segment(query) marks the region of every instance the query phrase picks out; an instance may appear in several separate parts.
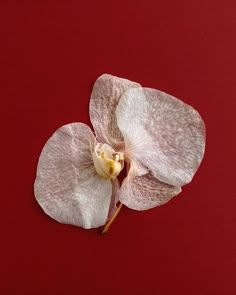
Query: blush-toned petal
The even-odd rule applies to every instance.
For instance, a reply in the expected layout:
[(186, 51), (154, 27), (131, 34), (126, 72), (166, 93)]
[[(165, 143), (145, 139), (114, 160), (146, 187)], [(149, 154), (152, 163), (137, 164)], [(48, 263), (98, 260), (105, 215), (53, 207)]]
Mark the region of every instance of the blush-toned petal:
[(162, 205), (166, 203), (173, 197), (177, 195), (181, 192), (181, 188), (169, 185), (161, 182), (155, 178), (150, 173), (142, 176), (131, 177), (127, 176), (123, 182), (119, 193), (119, 197), (120, 201), (128, 207), (135, 210), (146, 210), (158, 206)]
[(158, 90), (146, 88), (134, 88), (125, 92), (118, 105), (116, 111), (118, 125), (125, 139), (126, 151), (127, 155), (131, 158), (141, 162), (150, 169), (153, 175), (161, 181), (171, 185), (180, 186), (189, 183), (199, 166), (203, 157), (205, 146), (205, 128), (204, 123), (198, 112), (189, 105), (172, 96)]
[(71, 224), (85, 228), (91, 228), (100, 226), (105, 224), (109, 210), (112, 192), (112, 187), (111, 182), (100, 177), (95, 171), (92, 158), (92, 153), (96, 144), (95, 138), (91, 130), (87, 125), (80, 123), (72, 123), (59, 128), (46, 143), (40, 156), (37, 169), (37, 175), (34, 186), (36, 199), (45, 212), (54, 219), (62, 223)]
[(108, 74), (104, 74), (97, 79), (94, 85), (93, 90), (91, 96), (89, 109), (91, 124), (92, 122), (96, 135), (99, 142), (106, 143), (110, 145), (117, 150), (122, 149), (123, 145), (123, 137), (117, 125), (115, 110), (119, 101), (121, 97), (125, 92), (127, 90), (133, 87), (139, 87), (140, 85), (126, 79), (116, 77)]

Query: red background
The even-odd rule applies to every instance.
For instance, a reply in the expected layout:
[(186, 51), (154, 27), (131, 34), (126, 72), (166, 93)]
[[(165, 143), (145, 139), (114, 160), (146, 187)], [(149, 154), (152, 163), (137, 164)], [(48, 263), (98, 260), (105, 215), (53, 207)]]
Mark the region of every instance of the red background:
[[(1, 134), (1, 257), (0, 294), (48, 295), (75, 294), (174, 294), (223, 295), (236, 294), (235, 275), (236, 258), (235, 186), (234, 156), (235, 150), (232, 139), (236, 132), (232, 127), (235, 116), (235, 52), (235, 6), (232, 1), (187, 1), (147, 1), (108, 1), (0, 1), (0, 60)], [(165, 91), (194, 106), (204, 118), (207, 129), (207, 147), (204, 160), (192, 183), (184, 188), (182, 194), (163, 206), (148, 211), (138, 212), (124, 208), (106, 236), (99, 235), (96, 230), (85, 230), (71, 226), (59, 224), (45, 215), (34, 199), (33, 185), (38, 157), (45, 142), (54, 131), (63, 124), (78, 121), (89, 124), (88, 107), (92, 86), (96, 78), (103, 73), (108, 73), (139, 82), (143, 85)]]

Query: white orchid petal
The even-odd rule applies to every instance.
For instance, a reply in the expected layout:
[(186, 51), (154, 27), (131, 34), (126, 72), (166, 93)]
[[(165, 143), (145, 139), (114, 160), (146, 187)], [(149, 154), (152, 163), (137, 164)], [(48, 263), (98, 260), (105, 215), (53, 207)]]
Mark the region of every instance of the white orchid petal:
[(110, 145), (116, 149), (122, 149), (123, 145), (123, 137), (117, 125), (115, 111), (118, 103), (122, 95), (130, 88), (135, 87), (139, 87), (140, 85), (126, 79), (116, 77), (108, 74), (104, 74), (97, 79), (94, 85), (93, 90), (91, 96), (89, 109), (90, 115), (90, 119), (95, 131), (96, 136), (99, 142), (106, 143)]
[(64, 126), (58, 129), (47, 142), (44, 147), (40, 156), (37, 171), (37, 175), (34, 186), (36, 199), (45, 212), (54, 219), (62, 223), (72, 224), (80, 227), (89, 228), (97, 227), (105, 224), (108, 214), (111, 200), (112, 190), (111, 182), (100, 177), (95, 171), (92, 158), (92, 153), (96, 144), (95, 138), (91, 130), (87, 125), (80, 123), (72, 123)]
[(197, 111), (188, 105), (176, 98), (163, 92), (154, 89), (144, 88), (133, 88), (126, 91), (121, 98), (116, 110), (117, 120), (118, 125), (125, 139), (126, 152), (131, 158), (141, 162), (150, 169), (154, 177), (170, 185), (181, 186), (191, 181), (192, 178), (200, 164), (203, 157), (205, 146), (205, 128), (204, 123)]
[(146, 210), (158, 206), (162, 205), (166, 203), (173, 197), (177, 195), (181, 192), (181, 188), (169, 185), (161, 182), (155, 178), (150, 173), (142, 176), (131, 177), (127, 176), (124, 180), (120, 189), (119, 196), (120, 202), (124, 204), (128, 207), (135, 210)]

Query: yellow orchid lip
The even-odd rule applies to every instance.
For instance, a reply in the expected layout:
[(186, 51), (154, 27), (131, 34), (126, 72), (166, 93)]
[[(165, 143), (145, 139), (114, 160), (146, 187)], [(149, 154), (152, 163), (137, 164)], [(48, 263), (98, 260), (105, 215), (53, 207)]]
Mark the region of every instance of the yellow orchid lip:
[(105, 144), (98, 143), (96, 146), (92, 156), (93, 156), (94, 167), (95, 167), (97, 173), (104, 178), (109, 179), (113, 179), (119, 175), (124, 166), (124, 157), (123, 153), (114, 152), (116, 151), (111, 147), (109, 145)]

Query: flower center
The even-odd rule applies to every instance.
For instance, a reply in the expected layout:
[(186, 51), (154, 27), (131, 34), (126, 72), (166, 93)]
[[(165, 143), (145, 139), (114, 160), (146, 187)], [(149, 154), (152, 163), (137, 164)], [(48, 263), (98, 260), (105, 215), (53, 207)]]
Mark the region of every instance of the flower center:
[(99, 175), (107, 179), (112, 179), (119, 175), (124, 166), (124, 157), (123, 153), (117, 152), (111, 147), (109, 145), (105, 144), (98, 143), (95, 148), (95, 149), (93, 153), (93, 160), (96, 171)]

